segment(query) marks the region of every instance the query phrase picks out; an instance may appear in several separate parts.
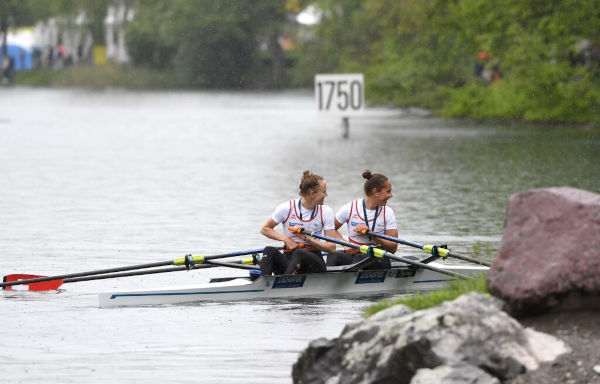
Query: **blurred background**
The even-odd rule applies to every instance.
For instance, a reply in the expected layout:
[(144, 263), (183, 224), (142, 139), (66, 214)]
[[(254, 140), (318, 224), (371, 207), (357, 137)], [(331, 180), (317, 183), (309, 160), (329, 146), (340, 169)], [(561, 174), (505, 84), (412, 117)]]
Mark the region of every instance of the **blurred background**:
[(523, 120), (582, 123), (599, 123), (600, 45), (600, 21), (598, 0), (567, 1), (393, 0), (306, 1), (302, 0), (228, 0), (3, 0), (0, 4), (0, 25), (4, 83), (40, 85), (146, 88), (188, 88), (267, 89), (311, 87), (316, 73), (365, 73), (368, 102), (402, 107), (415, 106), (425, 108), (445, 117), (514, 118)]

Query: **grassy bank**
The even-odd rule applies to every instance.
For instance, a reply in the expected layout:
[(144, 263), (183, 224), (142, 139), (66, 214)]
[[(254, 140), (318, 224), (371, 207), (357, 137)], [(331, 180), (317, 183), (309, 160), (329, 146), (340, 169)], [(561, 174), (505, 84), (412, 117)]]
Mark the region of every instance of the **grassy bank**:
[(14, 83), (18, 85), (41, 86), (76, 87), (95, 88), (118, 87), (133, 89), (153, 89), (186, 88), (184, 84), (177, 78), (176, 74), (151, 70), (125, 65), (108, 64), (103, 65), (75, 66), (60, 70), (40, 69), (18, 72)]
[(380, 311), (395, 305), (403, 304), (414, 310), (418, 310), (430, 308), (438, 305), (443, 302), (452, 300), (465, 293), (474, 291), (488, 294), (486, 281), (487, 276), (483, 274), (474, 280), (455, 280), (450, 283), (447, 288), (423, 294), (419, 293), (396, 300), (383, 300), (367, 308), (364, 315), (370, 316)]

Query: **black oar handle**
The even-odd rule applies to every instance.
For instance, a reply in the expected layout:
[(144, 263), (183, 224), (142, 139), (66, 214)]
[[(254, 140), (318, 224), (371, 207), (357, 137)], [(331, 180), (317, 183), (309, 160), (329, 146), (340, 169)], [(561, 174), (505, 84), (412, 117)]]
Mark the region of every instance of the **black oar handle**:
[[(424, 250), (425, 250), (426, 245), (419, 244), (398, 238), (368, 230), (366, 234), (395, 242)], [(448, 250), (446, 256), (452, 257), (477, 264), (486, 266), (490, 267), (491, 263), (483, 261), (453, 252)]]
[[(384, 251), (380, 249), (375, 249), (376, 254), (380, 254), (391, 259), (399, 261), (422, 268), (427, 269), (443, 274), (455, 277), (466, 279), (474, 279), (473, 277), (450, 271), (435, 267), (421, 262), (398, 256), (392, 254)], [(304, 234), (327, 241), (328, 241), (354, 248), (362, 251), (362, 246), (327, 236), (312, 232), (308, 232), (301, 229)]]

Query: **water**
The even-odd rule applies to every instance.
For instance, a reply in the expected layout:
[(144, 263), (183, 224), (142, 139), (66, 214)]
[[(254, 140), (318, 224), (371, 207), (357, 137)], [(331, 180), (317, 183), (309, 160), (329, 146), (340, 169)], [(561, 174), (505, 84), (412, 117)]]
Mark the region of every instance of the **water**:
[[(600, 192), (600, 134), (596, 131), (565, 127), (544, 128), (495, 125), (412, 116), (379, 108), (351, 120), (350, 138), (344, 141), (340, 119), (317, 116), (311, 93), (128, 92), (120, 91), (0, 89), (0, 274), (21, 273), (59, 274), (173, 259), (188, 253), (207, 254), (259, 248), (274, 243), (260, 236), (258, 229), (279, 202), (295, 197), (302, 171), (307, 168), (327, 179), (329, 196), (326, 201), (335, 211), (346, 202), (361, 195), (363, 169), (384, 173), (393, 181), (394, 198), (388, 203), (396, 212), (401, 237), (408, 240), (451, 244), (453, 250), (471, 255), (487, 249), (493, 252), (499, 249), (507, 200), (511, 194), (525, 189), (567, 185)], [(0, 373), (12, 382), (102, 383), (111, 381), (134, 382), (290, 383), (291, 365), (312, 338), (338, 336), (345, 323), (358, 319), (366, 306), (375, 301), (342, 299), (243, 303), (223, 303), (116, 309), (98, 309), (96, 292), (208, 281), (209, 277), (244, 274), (238, 271), (213, 269), (148, 276), (65, 284), (60, 292), (0, 292)], [(415, 250), (400, 247), (400, 255), (415, 254)]]

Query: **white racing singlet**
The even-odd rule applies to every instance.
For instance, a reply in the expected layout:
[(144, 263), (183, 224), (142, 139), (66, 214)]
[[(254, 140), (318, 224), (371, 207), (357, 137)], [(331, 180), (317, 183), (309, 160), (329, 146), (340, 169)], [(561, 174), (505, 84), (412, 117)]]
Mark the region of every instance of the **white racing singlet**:
[[(384, 233), (388, 229), (397, 229), (395, 216), (393, 210), (384, 206), (378, 207), (378, 210), (366, 210), (367, 217), (367, 221), (365, 221), (363, 209), (363, 199), (359, 199), (351, 202), (343, 206), (337, 213), (336, 218), (340, 223), (346, 223), (348, 228), (348, 237), (349, 241), (355, 244), (361, 245), (376, 244), (369, 240), (369, 236), (354, 232), (353, 228), (360, 224), (364, 224), (368, 226), (371, 231), (378, 233)], [(377, 211), (377, 217), (373, 228), (373, 222)]]
[(329, 230), (335, 228), (333, 212), (331, 208), (325, 205), (318, 205), (312, 210), (308, 210), (298, 205), (299, 200), (290, 200), (279, 205), (274, 212), (272, 216), (273, 220), (277, 223), (281, 223), (283, 227), (283, 234), (291, 238), (298, 243), (306, 243), (295, 234), (289, 231), (288, 226), (302, 226), (306, 231), (320, 233), (324, 230)]

